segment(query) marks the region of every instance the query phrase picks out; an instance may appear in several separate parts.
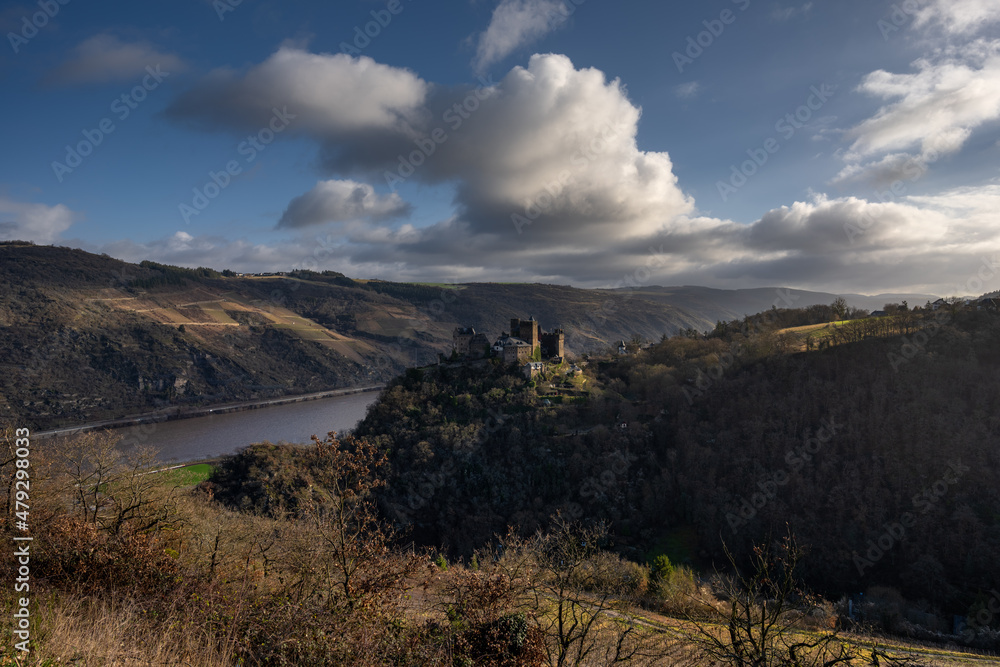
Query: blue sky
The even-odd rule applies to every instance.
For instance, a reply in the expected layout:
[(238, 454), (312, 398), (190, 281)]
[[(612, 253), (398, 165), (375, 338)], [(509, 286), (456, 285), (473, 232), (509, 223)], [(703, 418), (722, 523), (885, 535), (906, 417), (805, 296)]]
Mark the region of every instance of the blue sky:
[(962, 295), (1000, 289), (1000, 219), (1000, 0), (909, 0), (905, 2), (718, 0), (702, 3), (531, 0), (286, 2), (181, 0), (170, 4), (37, 1), (0, 4), (3, 159), (0, 163), (0, 237), (79, 247), (127, 259), (244, 270), (334, 269), (355, 277), (434, 281), (527, 280), (574, 285), (697, 284), (724, 287), (775, 285), (868, 293), (909, 290)]

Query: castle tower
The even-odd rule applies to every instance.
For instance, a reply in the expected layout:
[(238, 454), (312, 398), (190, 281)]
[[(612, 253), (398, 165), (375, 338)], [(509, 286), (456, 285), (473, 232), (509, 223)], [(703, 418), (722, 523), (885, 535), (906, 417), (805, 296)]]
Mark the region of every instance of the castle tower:
[(522, 320), (515, 318), (511, 318), (511, 336), (518, 338), (525, 341), (531, 346), (532, 354), (541, 346), (541, 336), (538, 322), (531, 317), (527, 320)]
[(454, 351), (460, 355), (468, 355), (471, 350), (471, 343), (476, 333), (474, 329), (461, 327), (455, 329), (453, 333), (453, 341)]
[(564, 357), (565, 337), (564, 331), (560, 329), (556, 329), (550, 333), (545, 333), (541, 334), (541, 344), (543, 355), (548, 358), (559, 357)]

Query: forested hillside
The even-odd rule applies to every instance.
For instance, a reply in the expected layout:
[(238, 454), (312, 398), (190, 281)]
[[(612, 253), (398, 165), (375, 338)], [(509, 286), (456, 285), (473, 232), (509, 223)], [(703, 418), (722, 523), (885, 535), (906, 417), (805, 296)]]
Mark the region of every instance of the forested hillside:
[(892, 586), (942, 619), (968, 611), (995, 586), (1000, 553), (1000, 320), (995, 313), (960, 309), (953, 313), (913, 313), (883, 321), (883, 330), (910, 333), (891, 336), (875, 328), (871, 337), (807, 353), (789, 354), (785, 337), (774, 332), (783, 320), (807, 318), (807, 313), (779, 313), (773, 326), (723, 326), (712, 336), (673, 337), (643, 352), (618, 358), (593, 357), (579, 378), (558, 369), (532, 383), (489, 362), (412, 370), (390, 386), (357, 431), (389, 450), (393, 470), (382, 504), (394, 521), (411, 525), (417, 539), (465, 555), (511, 525), (531, 532), (554, 513), (610, 521), (621, 552), (640, 560), (659, 552), (701, 568), (724, 564), (724, 543), (737, 554), (750, 554), (750, 545), (790, 529), (809, 549), (801, 568), (810, 584), (832, 595), (857, 594), (875, 585)]

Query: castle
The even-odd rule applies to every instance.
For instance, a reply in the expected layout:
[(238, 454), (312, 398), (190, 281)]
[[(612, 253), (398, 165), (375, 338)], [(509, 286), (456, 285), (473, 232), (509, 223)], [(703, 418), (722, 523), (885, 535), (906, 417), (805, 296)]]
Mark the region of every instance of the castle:
[(487, 337), (471, 328), (456, 328), (453, 335), (455, 353), (461, 356), (477, 359), (491, 355), (501, 359), (507, 364), (522, 364), (537, 358), (552, 359), (564, 357), (565, 335), (560, 328), (548, 333), (542, 332), (538, 323), (532, 316), (527, 320), (512, 318), (509, 332), (504, 332), (491, 346)]

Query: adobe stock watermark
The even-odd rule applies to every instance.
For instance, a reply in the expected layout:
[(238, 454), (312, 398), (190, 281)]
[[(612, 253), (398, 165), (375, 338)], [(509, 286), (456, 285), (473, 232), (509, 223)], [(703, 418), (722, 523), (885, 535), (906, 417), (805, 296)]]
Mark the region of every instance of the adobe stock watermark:
[(899, 31), (911, 23), (916, 17), (917, 13), (922, 7), (922, 3), (918, 0), (904, 0), (903, 2), (891, 5), (891, 11), (877, 21), (876, 25), (883, 37), (885, 41), (889, 40), (890, 35)]
[[(438, 147), (448, 141), (450, 134), (444, 127), (438, 126), (426, 135), (414, 140), (416, 148), (407, 155), (399, 155), (397, 167), (393, 171), (385, 170), (384, 177), (386, 184), (393, 192), (410, 177), (437, 151)], [(451, 132), (457, 132), (463, 125), (492, 95), (492, 91), (496, 84), (491, 76), (479, 77), (479, 86), (460, 101), (455, 103), (442, 114), (442, 121), (447, 124)]]
[[(62, 183), (65, 176), (71, 173), (82, 164), (84, 159), (92, 154), (98, 146), (102, 144), (106, 137), (116, 130), (116, 126), (111, 117), (105, 117), (98, 122), (95, 128), (82, 130), (83, 139), (75, 144), (65, 146), (66, 154), (63, 162), (53, 161), (51, 166), (58, 182)], [(125, 121), (140, 104), (147, 99), (149, 93), (158, 88), (165, 78), (170, 76), (170, 72), (162, 71), (159, 64), (145, 67), (147, 73), (142, 79), (140, 83), (127, 92), (114, 99), (110, 106), (110, 110), (120, 122)]]
[(639, 458), (633, 454), (620, 451), (616, 451), (607, 458), (605, 469), (597, 476), (591, 476), (582, 481), (579, 493), (581, 498), (599, 501), (612, 495), (618, 490), (623, 483), (627, 483), (629, 467)]
[[(917, 515), (911, 512), (904, 512), (896, 522), (884, 524), (882, 533), (875, 539), (869, 539), (867, 543), (868, 548), (863, 556), (854, 551), (853, 560), (860, 576), (864, 576), (866, 570), (872, 567), (906, 537), (906, 530), (917, 525)], [(957, 485), (964, 474), (971, 470), (959, 461), (949, 462), (948, 468), (939, 480), (912, 497), (911, 502), (915, 510), (919, 510), (921, 515), (928, 514), (947, 493), (951, 486)]]
[(725, 517), (734, 535), (738, 533), (738, 529), (746, 525), (757, 516), (758, 512), (777, 496), (779, 489), (787, 485), (794, 475), (798, 474), (844, 426), (831, 419), (820, 421), (821, 426), (812, 437), (806, 437), (802, 446), (788, 451), (784, 459), (787, 467), (766, 476), (764, 480), (757, 483), (757, 492), (753, 493), (749, 499), (739, 496), (739, 506), (735, 512), (729, 511)]
[(16, 598), (16, 610), (13, 614), (12, 635), (22, 641), (15, 643), (15, 649), (28, 654), (31, 635), (30, 588), (31, 584), (30, 553), (30, 544), (34, 537), (27, 534), (30, 530), (29, 518), (30, 508), (30, 476), (31, 434), (28, 428), (18, 428), (15, 432), (15, 473), (10, 492), (14, 500), (14, 526), (21, 534), (12, 537), (15, 544), (16, 572), (14, 591), (25, 596)]
[[(202, 186), (193, 188), (193, 197), (190, 204), (181, 202), (178, 207), (181, 216), (186, 224), (190, 224), (191, 217), (198, 215), (232, 183), (232, 179), (243, 172), (243, 164), (235, 158), (228, 160), (221, 171), (208, 171), (209, 180)], [(236, 153), (244, 158), (244, 162), (248, 165), (253, 163), (261, 152), (275, 140), (276, 136), (285, 130), (296, 116), (288, 112), (287, 107), (280, 109), (272, 108), (272, 116), (267, 125), (254, 134), (248, 136), (236, 146)]]
[[(453, 459), (449, 459), (436, 471), (425, 471), (420, 474), (416, 481), (408, 483), (407, 506), (413, 511), (418, 511), (429, 503), (440, 489), (450, 485), (456, 480), (458, 469)], [(486, 408), (488, 416), (474, 440), (456, 443), (456, 450), (469, 456), (479, 447), (483, 446), (490, 437), (501, 430), (508, 418), (501, 409)]]
[(951, 317), (949, 313), (942, 310), (937, 313), (931, 323), (923, 327), (911, 338), (903, 337), (899, 355), (891, 352), (887, 354), (887, 358), (894, 372), (898, 372), (901, 365), (910, 363), (912, 359), (926, 351), (926, 345), (943, 329), (941, 328), (951, 322)]
[[(762, 142), (762, 146), (749, 149), (745, 153), (751, 158), (738, 165), (731, 165), (731, 174), (728, 181), (718, 180), (716, 186), (721, 199), (725, 202), (742, 187), (781, 149), (782, 145), (778, 138), (772, 136)], [(793, 111), (778, 119), (774, 126), (775, 131), (786, 141), (791, 140), (835, 94), (837, 86), (823, 85), (810, 87), (810, 93), (803, 104)]]
[[(909, 181), (916, 181), (929, 171), (929, 165), (942, 157), (935, 150), (931, 149), (918, 157), (910, 157), (901, 165), (900, 170)], [(878, 221), (866, 206), (862, 218), (858, 221), (846, 221), (843, 227), (849, 242), (853, 245), (858, 237), (864, 236)], [(876, 199), (882, 203), (889, 203), (904, 196), (907, 191), (906, 185), (902, 179), (897, 179), (884, 191), (876, 189), (874, 193)]]
[(383, 10), (371, 10), (370, 14), (373, 20), (365, 23), (363, 27), (359, 25), (355, 26), (353, 34), (355, 38), (350, 42), (340, 42), (340, 52), (354, 56), (361, 55), (362, 51), (370, 45), (374, 39), (378, 38), (384, 29), (388, 28), (394, 18), (406, 10), (401, 0), (389, 0)]
[[(428, 321), (439, 321), (448, 311), (450, 305), (456, 303), (459, 298), (460, 290), (443, 286), (437, 297), (419, 306), (413, 305), (417, 315), (409, 319), (406, 323), (406, 327), (397, 332), (392, 343), (385, 346), (375, 362), (370, 368), (379, 372), (392, 371), (401, 360), (405, 367), (409, 367), (413, 364), (420, 362), (411, 354), (414, 343), (413, 337), (406, 334), (426, 331)], [(416, 316), (422, 316), (426, 320), (419, 320)], [(457, 284), (451, 282), (447, 284)]]
[(574, 172), (584, 168), (606, 151), (611, 140), (619, 134), (619, 129), (607, 122), (602, 128), (586, 145), (581, 147), (571, 156), (570, 161), (573, 169), (564, 169), (551, 181), (544, 186), (541, 192), (526, 202), (523, 215), (516, 213), (511, 214), (512, 223), (519, 235), (523, 234), (523, 227), (531, 225), (544, 213), (554, 206), (558, 198), (566, 188), (574, 182), (575, 178)]
[[(733, 10), (727, 8), (720, 13), (718, 19), (707, 19), (701, 22), (706, 29), (694, 35), (687, 36), (685, 51), (673, 51), (672, 58), (679, 73), (683, 73), (686, 66), (691, 65), (705, 53), (724, 32), (726, 27), (733, 24), (738, 16)], [(749, 8), (752, 0), (730, 0), (742, 12)]]
[(967, 624), (961, 634), (964, 641), (971, 642), (979, 632), (990, 628), (992, 623), (1000, 614), (1000, 591), (994, 589), (990, 591), (991, 597), (976, 613), (968, 618), (966, 622)]
[[(891, 352), (887, 354), (887, 358), (893, 370), (897, 373), (902, 365), (909, 363), (920, 354), (924, 353), (929, 342), (941, 332), (945, 326), (951, 323), (952, 315), (947, 311), (942, 309), (936, 312), (931, 322), (925, 325), (911, 338), (903, 337), (902, 344), (898, 354)], [(957, 285), (957, 294), (980, 293), (985, 287), (985, 282), (995, 277), (1000, 269), (1000, 263), (996, 254), (991, 258), (983, 258), (979, 268), (964, 284)]]
[(242, 4), (243, 0), (213, 0), (212, 5), (216, 12), (220, 22), (224, 22), (226, 14), (234, 11)]
[[(695, 399), (705, 396), (721, 380), (725, 373), (745, 352), (745, 347), (740, 340), (734, 340), (730, 345), (729, 351), (720, 356), (719, 360), (706, 372), (698, 368), (694, 382), (694, 390), (684, 386), (682, 392), (689, 405), (694, 405)], [(774, 319), (777, 307), (790, 308), (802, 297), (791, 293), (788, 289), (777, 289), (776, 293), (777, 297), (772, 303), (773, 308), (762, 313), (766, 321)], [(739, 333), (748, 338), (753, 332), (745, 319)]]
[(21, 22), (21, 28), (19, 32), (8, 32), (7, 37), (14, 53), (18, 54), (21, 48), (37, 35), (41, 29), (48, 25), (49, 21), (57, 16), (63, 6), (67, 5), (72, 0), (38, 0), (37, 5), (41, 10), (30, 15), (23, 16)]
[(626, 274), (616, 283), (604, 289), (615, 290), (624, 290), (624, 292), (616, 291), (614, 295), (603, 301), (597, 309), (588, 309), (587, 318), (594, 327), (587, 333), (595, 333), (604, 328), (607, 321), (615, 316), (622, 304), (634, 297), (634, 290), (646, 284), (652, 279), (654, 270), (663, 267), (666, 263), (664, 256), (668, 254), (661, 243), (659, 250), (651, 245), (648, 249), (649, 255), (643, 263), (632, 271)]
[(417, 511), (425, 506), (430, 502), (437, 491), (452, 482), (455, 476), (456, 468), (454, 461), (449, 458), (437, 472), (423, 471), (415, 482), (410, 483), (406, 503), (410, 510)]

